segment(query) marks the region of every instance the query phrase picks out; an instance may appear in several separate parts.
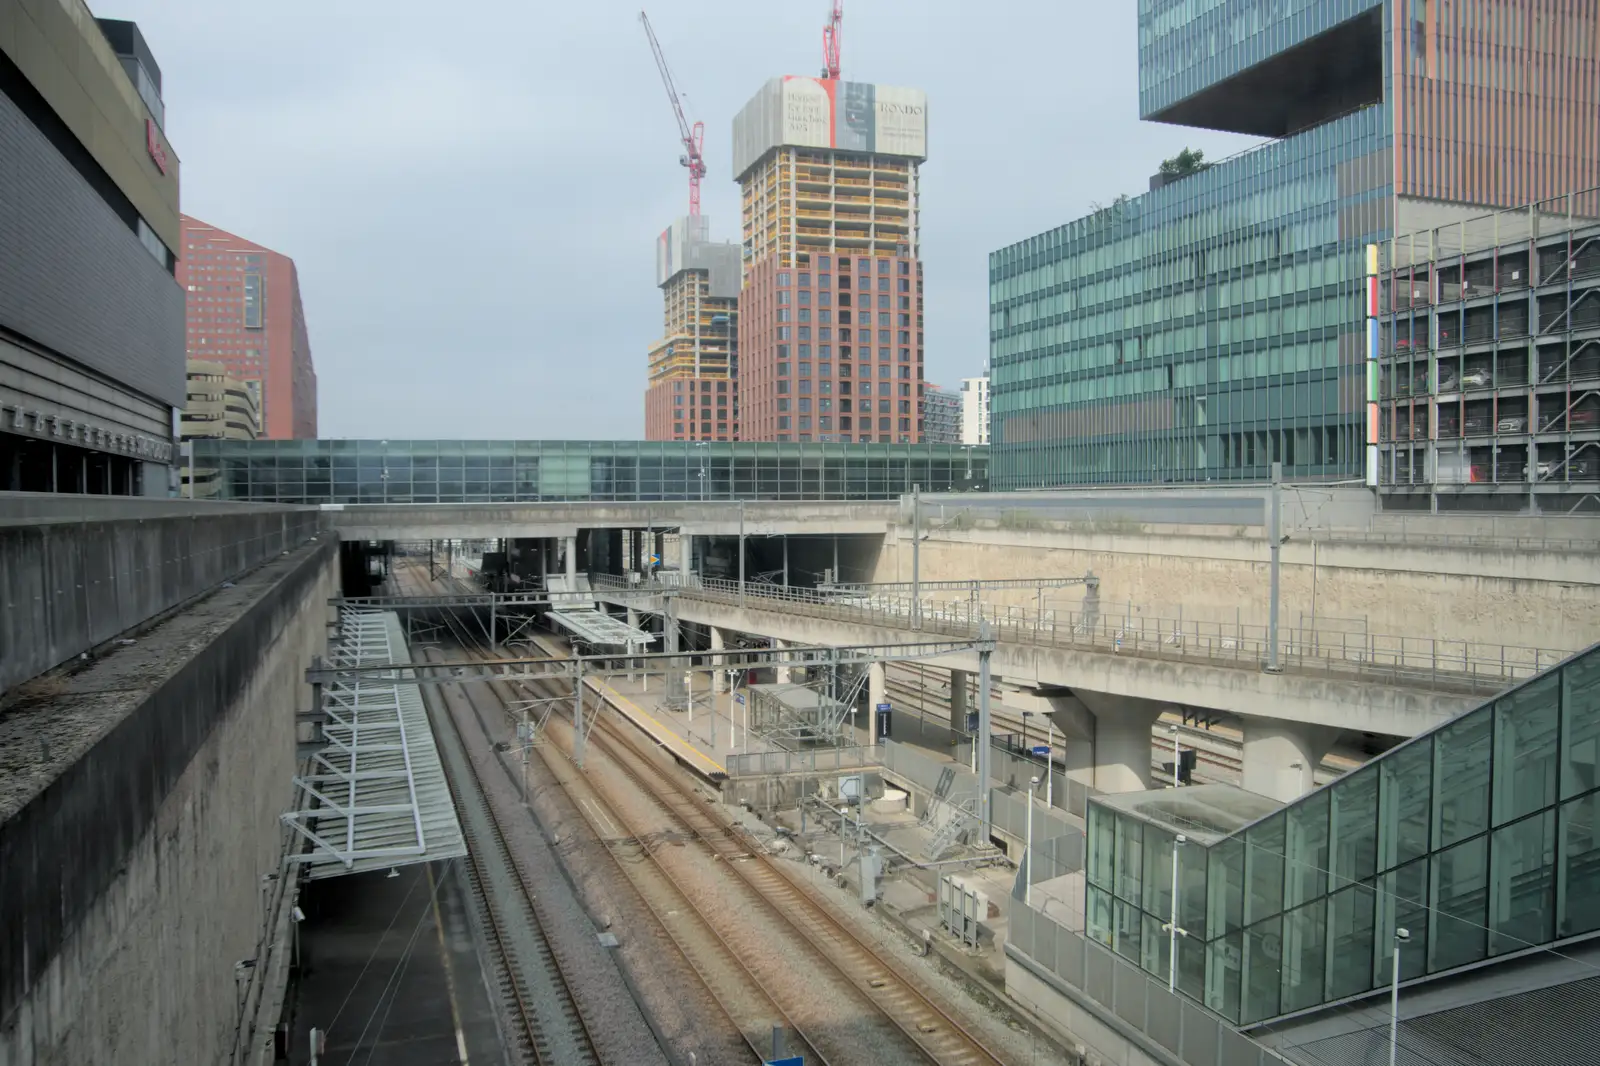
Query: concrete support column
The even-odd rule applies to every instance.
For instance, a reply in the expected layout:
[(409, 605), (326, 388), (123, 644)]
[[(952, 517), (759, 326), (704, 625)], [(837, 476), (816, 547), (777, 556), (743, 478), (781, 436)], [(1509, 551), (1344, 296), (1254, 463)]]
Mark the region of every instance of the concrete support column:
[(867, 715), (868, 747), (876, 747), (876, 724), (875, 719), (878, 705), (885, 702), (885, 669), (882, 661), (874, 661), (868, 667), (868, 702)]
[(562, 538), (562, 550), (564, 557), (564, 572), (569, 582), (574, 581), (577, 573), (577, 536), (569, 536)]
[(694, 562), (693, 535), (685, 532), (679, 531), (679, 563), (680, 571), (686, 575), (692, 571)]
[(714, 694), (723, 692), (725, 688), (725, 675), (722, 667), (723, 657), (716, 653), (721, 651), (725, 645), (723, 630), (715, 626), (710, 626), (709, 631), (710, 648), (713, 653), (711, 657), (712, 673), (712, 690)]
[(970, 685), (970, 672), (962, 670), (950, 670), (950, 705), (949, 727), (952, 733), (964, 733), (966, 729), (966, 718), (968, 703), (968, 693)]
[(1094, 715), (1094, 787), (1101, 792), (1114, 793), (1146, 790), (1157, 786), (1152, 783), (1152, 728), (1165, 706), (1154, 701), (1074, 689), (1074, 693)]
[(626, 622), (629, 627), (637, 629), (639, 624), (639, 616), (637, 610), (629, 606), (626, 610)]
[(1338, 737), (1341, 731), (1333, 727), (1262, 718), (1244, 717), (1243, 721), (1242, 788), (1287, 803), (1313, 790), (1315, 770)]
[[(789, 684), (791, 680), (791, 671), (789, 667), (781, 662), (775, 668), (775, 681), (779, 684)], [(774, 638), (771, 645), (775, 651), (780, 651), (788, 646), (782, 641)]]

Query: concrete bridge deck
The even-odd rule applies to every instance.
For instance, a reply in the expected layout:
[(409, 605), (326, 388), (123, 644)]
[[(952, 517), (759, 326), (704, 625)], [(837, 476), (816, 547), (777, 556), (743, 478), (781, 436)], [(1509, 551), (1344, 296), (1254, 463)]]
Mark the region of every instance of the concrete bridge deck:
[[(987, 621), (998, 644), (991, 669), (1009, 682), (1050, 690), (1085, 691), (1158, 704), (1206, 707), (1247, 716), (1410, 737), (1453, 716), (1511, 684), (1557, 662), (1567, 653), (1543, 649), (1494, 647), (1408, 638), (1317, 632), (1287, 627), (1280, 630), (1280, 673), (1263, 671), (1267, 642), (1261, 627), (1225, 627), (1145, 617), (1125, 626), (1122, 619), (1054, 611), (1037, 614), (1015, 607), (979, 605), (965, 615), (924, 603), (919, 624), (914, 626), (909, 598), (879, 597), (868, 603), (842, 601), (811, 590), (747, 584), (742, 598), (737, 583), (707, 579), (678, 590), (676, 609), (679, 620), (801, 644), (847, 645), (946, 636), (975, 637), (980, 620)], [(960, 652), (939, 658), (934, 664), (957, 670), (976, 670), (976, 655)]]

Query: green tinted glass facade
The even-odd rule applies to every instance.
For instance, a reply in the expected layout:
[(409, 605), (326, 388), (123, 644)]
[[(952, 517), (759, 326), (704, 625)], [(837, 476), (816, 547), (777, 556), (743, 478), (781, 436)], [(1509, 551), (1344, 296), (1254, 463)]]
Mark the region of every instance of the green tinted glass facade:
[(987, 448), (957, 445), (855, 445), (783, 443), (323, 440), (249, 441), (195, 440), (194, 464), (222, 499), (318, 504), (495, 502), (887, 499), (910, 493), (914, 485), (926, 492), (978, 490), (987, 487)]
[(1531, 948), (1600, 932), (1600, 649), (1598, 645), (1269, 816), (1209, 844), (1194, 840), (1176, 849), (1172, 829), (1092, 799), (1088, 814), (1086, 926), (1087, 934), (1162, 979), (1167, 973), (1173, 854), (1179, 856), (1178, 926), (1189, 934), (1179, 940), (1178, 989), (1236, 1024), (1246, 1025), (1387, 987), (1397, 927), (1411, 934), (1400, 956), (1403, 981), (1436, 974)]
[(1364, 314), (1361, 304), (1364, 245), (1384, 235), (1392, 186), (1382, 163), (1389, 137), (1382, 108), (1367, 108), (990, 255), (992, 432), (996, 490), (1073, 484), (1263, 479), (1274, 461), (1283, 461), (1286, 476), (1333, 479), (1363, 474)]
[[(997, 490), (1073, 485), (1266, 479), (1274, 462), (1298, 480), (1360, 478), (1365, 470), (1365, 311), (1362, 300), (1366, 245), (1391, 236), (1395, 195), (1384, 0), (1140, 0), (1141, 111), (1171, 123), (1271, 134), (1279, 139), (1186, 176), (1152, 179), (1152, 190), (990, 254), (992, 482)], [(1304, 73), (1312, 67), (1336, 72), (1325, 79)]]

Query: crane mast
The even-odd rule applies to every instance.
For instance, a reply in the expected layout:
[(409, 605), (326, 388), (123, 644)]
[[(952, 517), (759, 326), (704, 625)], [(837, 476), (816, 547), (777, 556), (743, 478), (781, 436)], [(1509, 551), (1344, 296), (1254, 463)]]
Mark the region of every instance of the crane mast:
[(833, 0), (830, 18), (823, 31), (824, 77), (837, 80), (841, 75), (842, 13), (843, 0)]
[(696, 121), (691, 124), (687, 118), (679, 94), (662, 50), (645, 12), (641, 11), (639, 17), (646, 33), (654, 58), (678, 125), (680, 142), (684, 150), (679, 163), (689, 170), (690, 216), (700, 215), (700, 182), (707, 172), (702, 150), (704, 135), (704, 123)]

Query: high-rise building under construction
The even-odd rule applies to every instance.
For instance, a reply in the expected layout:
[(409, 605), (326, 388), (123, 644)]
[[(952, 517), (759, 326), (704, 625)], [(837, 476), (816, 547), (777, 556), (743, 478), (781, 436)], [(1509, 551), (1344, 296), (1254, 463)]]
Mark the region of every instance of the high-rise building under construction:
[(738, 330), (741, 438), (760, 441), (920, 442), (923, 432), (922, 268), (919, 258), (919, 165), (926, 157), (926, 99), (923, 91), (824, 78), (787, 76), (768, 81), (734, 119), (733, 174), (741, 186), (743, 279)]
[(740, 281), (740, 250), (735, 244), (709, 240), (709, 218), (693, 214), (677, 220), (658, 237), (656, 275), (663, 294), (664, 326), (662, 337), (651, 346), (649, 357), (649, 383), (646, 394), (646, 440), (730, 441), (739, 439), (737, 327)]

